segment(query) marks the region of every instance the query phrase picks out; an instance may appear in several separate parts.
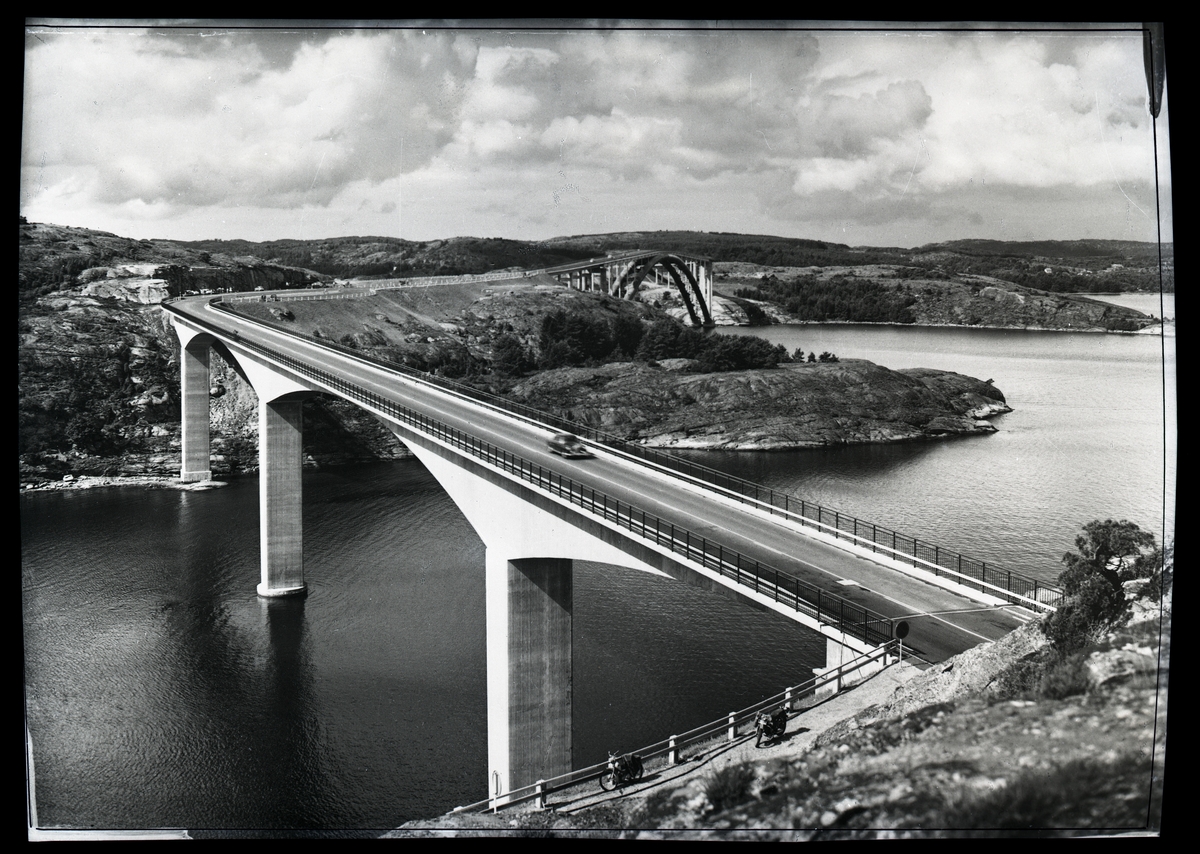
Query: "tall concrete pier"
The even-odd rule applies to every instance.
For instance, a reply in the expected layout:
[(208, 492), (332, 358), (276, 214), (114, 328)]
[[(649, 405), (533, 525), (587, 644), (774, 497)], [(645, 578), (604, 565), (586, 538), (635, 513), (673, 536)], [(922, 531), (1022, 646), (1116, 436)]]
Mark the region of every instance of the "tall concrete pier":
[(199, 482), (211, 479), (209, 398), (210, 382), (210, 355), (211, 335), (197, 335), (185, 341), (182, 329), (176, 324), (176, 330), (181, 339), (180, 369), (181, 381), (181, 439), (182, 445), (181, 478), (182, 482)]
[[(256, 591), (265, 598), (305, 593), (303, 576), (302, 495), (303, 434), (302, 400), (314, 391), (246, 353), (229, 353), (259, 398), (260, 554), (261, 578)], [(211, 480), (211, 449), (209, 411), (211, 348), (216, 338), (178, 321), (173, 324), (180, 341), (182, 455), (180, 479), (184, 482)]]
[(572, 658), (573, 562), (562, 558), (508, 560), (491, 548), (487, 550), (486, 566), (489, 750), (489, 767), (493, 769), (492, 794), (499, 794), (572, 771)]
[(256, 588), (259, 595), (268, 597), (292, 595), (305, 591), (303, 576), (302, 494), (303, 437), (302, 399), (284, 399), (267, 402), (259, 400), (260, 514), (261, 581)]

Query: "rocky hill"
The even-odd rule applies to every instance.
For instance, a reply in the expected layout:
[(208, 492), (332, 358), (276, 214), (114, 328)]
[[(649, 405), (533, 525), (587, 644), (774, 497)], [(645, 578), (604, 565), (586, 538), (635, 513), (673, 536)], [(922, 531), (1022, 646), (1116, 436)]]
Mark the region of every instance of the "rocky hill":
[[(236, 291), (306, 286), (325, 282), (330, 277), (249, 257), (237, 257), (188, 249), (170, 241), (129, 239), (98, 231), (21, 221), (19, 234), (18, 375), (18, 451), (22, 484), (38, 484), (78, 475), (177, 476), (179, 460), (178, 340), (158, 305), (166, 296), (189, 290)], [(213, 359), (214, 470), (221, 474), (247, 470), (255, 465), (257, 427), (253, 394), (224, 362)], [(309, 418), (310, 453), (318, 460), (373, 459), (403, 452), (381, 426), (346, 404), (315, 403)]]
[[(935, 370), (892, 371), (864, 360), (794, 364), (756, 370), (698, 374), (695, 359), (671, 359), (660, 362), (620, 361), (593, 367), (567, 367), (541, 371), (504, 385), (503, 394), (510, 399), (620, 437), (658, 447), (762, 450), (924, 439), (995, 432), (985, 418), (1009, 410), (1000, 391), (984, 381)], [(541, 319), (554, 309), (604, 321), (621, 315), (643, 321), (658, 316), (651, 306), (570, 290), (532, 280), (383, 291), (360, 300), (249, 303), (238, 310), (295, 331), (335, 341), (394, 361), (426, 367), (432, 364), (488, 363), (501, 334), (513, 335), (528, 348), (536, 349)]]
[(261, 258), (189, 249), (179, 243), (161, 240), (135, 240), (100, 231), (21, 221), (19, 231), (19, 295), (24, 303), (46, 294), (65, 290), (79, 296), (156, 305), (169, 295), (179, 296), (186, 291), (239, 291), (306, 286), (331, 280), (310, 270), (265, 262)]

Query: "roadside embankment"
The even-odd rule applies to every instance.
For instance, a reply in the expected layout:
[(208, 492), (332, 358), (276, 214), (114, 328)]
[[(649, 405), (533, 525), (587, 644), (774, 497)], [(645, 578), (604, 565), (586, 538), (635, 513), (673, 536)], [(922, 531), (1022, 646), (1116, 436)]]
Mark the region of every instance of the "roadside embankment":
[(1170, 594), (1162, 600), (1135, 600), (1131, 620), (1045, 673), (1037, 689), (1015, 689), (1012, 674), (1047, 644), (1035, 621), (994, 642), (983, 644), (921, 672), (900, 673), (895, 667), (822, 705), (792, 715), (784, 742), (767, 750), (755, 750), (752, 737), (710, 747), (669, 770), (652, 769), (641, 783), (618, 793), (551, 793), (547, 810), (512, 809), (494, 815), (456, 814), (405, 824), (386, 838), (505, 835), (580, 838), (799, 841), (821, 839), (1095, 835), (1155, 832), (1161, 821), (1169, 659)]

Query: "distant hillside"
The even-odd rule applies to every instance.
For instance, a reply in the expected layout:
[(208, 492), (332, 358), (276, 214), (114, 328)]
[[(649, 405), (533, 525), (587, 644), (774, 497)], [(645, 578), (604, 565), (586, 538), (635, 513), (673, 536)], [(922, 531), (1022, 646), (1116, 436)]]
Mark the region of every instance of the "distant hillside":
[(360, 278), (477, 274), (513, 267), (532, 269), (554, 266), (591, 257), (586, 251), (506, 239), (464, 237), (420, 242), (388, 237), (342, 237), (316, 240), (281, 240), (259, 243), (217, 240), (183, 242), (178, 244), (195, 250), (253, 255), (277, 264), (300, 267), (342, 278)]
[(25, 302), (47, 294), (80, 288), (89, 296), (117, 296), (145, 303), (157, 303), (166, 295), (180, 295), (185, 291), (206, 289), (239, 291), (306, 286), (328, 278), (307, 269), (265, 262), (251, 253), (241, 252), (241, 244), (218, 251), (209, 251), (166, 240), (137, 240), (90, 229), (27, 222), (22, 218), (19, 227), (18, 297)]
[(715, 261), (741, 261), (768, 266), (819, 266), (882, 263), (900, 263), (909, 251), (892, 248), (867, 248), (807, 239), (718, 232), (671, 231), (654, 231), (560, 237), (541, 242), (542, 246), (586, 250), (592, 255), (601, 255), (611, 250), (650, 249), (659, 248), (706, 256)]
[(1063, 293), (1174, 292), (1173, 244), (1163, 244), (1161, 262), (1158, 244), (1112, 240), (1040, 241), (1020, 242), (985, 240), (962, 240), (926, 245), (910, 251), (908, 265), (953, 276), (967, 274), (990, 276), (1039, 290)]
[[(947, 251), (970, 255), (998, 255), (1076, 259), (1109, 258), (1127, 260), (1139, 260), (1145, 263), (1158, 263), (1159, 244), (1132, 241), (1112, 240), (1035, 241), (1004, 241), (976, 239), (927, 244), (912, 251), (919, 253)], [(1166, 243), (1161, 246), (1164, 260), (1173, 260), (1173, 243)]]
[[(1155, 244), (1100, 240), (1019, 242), (984, 240), (962, 240), (907, 249), (895, 247), (859, 247), (802, 238), (718, 232), (678, 231), (643, 231), (558, 237), (538, 242), (468, 237), (415, 242), (391, 237), (344, 237), (315, 240), (283, 240), (258, 243), (238, 240), (190, 241), (175, 244), (192, 251), (259, 258), (268, 263), (306, 269), (341, 278), (393, 278), (409, 276), (476, 274), (509, 268), (536, 269), (626, 250), (664, 249), (704, 256), (718, 262), (742, 262), (771, 267), (836, 267), (886, 264), (907, 266), (932, 277), (965, 274), (987, 275), (1049, 292), (1094, 292), (1157, 291), (1160, 285), (1158, 248)], [(1174, 289), (1173, 246), (1164, 246), (1161, 285), (1167, 292)]]

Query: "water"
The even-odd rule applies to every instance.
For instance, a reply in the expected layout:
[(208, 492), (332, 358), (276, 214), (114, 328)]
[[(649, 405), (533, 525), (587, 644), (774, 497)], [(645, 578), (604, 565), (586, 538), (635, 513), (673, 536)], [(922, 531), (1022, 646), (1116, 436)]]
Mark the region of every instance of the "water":
[[(487, 796), (483, 546), (449, 499), (416, 460), (305, 473), (306, 600), (270, 602), (257, 598), (257, 481), (246, 477), (207, 493), (121, 489), (23, 495), (20, 499), (26, 710), (36, 766), (38, 819), (42, 826), (332, 829), (346, 833), (389, 828)], [(1171, 529), (1162, 507), (1174, 504), (1174, 437), (1163, 424), (1174, 424), (1174, 351), (1163, 370), (1163, 340), (1156, 337), (841, 326), (722, 330), (769, 336), (789, 346), (867, 358), (891, 367), (936, 366), (994, 380), (1016, 411), (996, 419), (998, 434), (932, 443), (788, 453), (698, 455), (712, 464), (1008, 567), (1052, 579), (1080, 524), (1097, 517), (1129, 518), (1157, 533)], [(578, 766), (601, 760), (608, 749), (630, 750), (741, 708), (804, 678), (824, 657), (824, 641), (796, 625), (713, 594), (631, 571), (578, 561), (574, 631), (575, 760)]]
[(1073, 544), (1080, 527), (1095, 518), (1127, 518), (1160, 537), (1172, 532), (1176, 469), (1176, 433), (1174, 337), (1013, 330), (919, 329), (841, 324), (732, 328), (731, 334), (758, 335), (793, 350), (831, 352), (842, 358), (865, 358), (894, 369), (918, 367), (939, 368), (993, 381), (1014, 411), (991, 419), (999, 431), (989, 436), (915, 444), (845, 448), (766, 455), (704, 454), (703, 461), (875, 522), (1049, 582), (1061, 568), (1057, 561)]
[[(306, 600), (265, 601), (257, 597), (257, 480), (248, 477), (207, 493), (113, 489), (22, 496), (21, 507), (27, 714), (34, 748), (38, 818), (43, 827), (390, 828), (484, 798), (487, 793), (483, 546), (455, 506), (418, 462), (406, 461), (305, 474)], [(753, 703), (807, 677), (824, 659), (824, 641), (806, 629), (715, 595), (636, 572), (582, 562), (576, 564), (574, 741), (577, 765), (603, 761), (608, 749), (630, 750), (663, 738), (674, 721), (680, 731)]]

